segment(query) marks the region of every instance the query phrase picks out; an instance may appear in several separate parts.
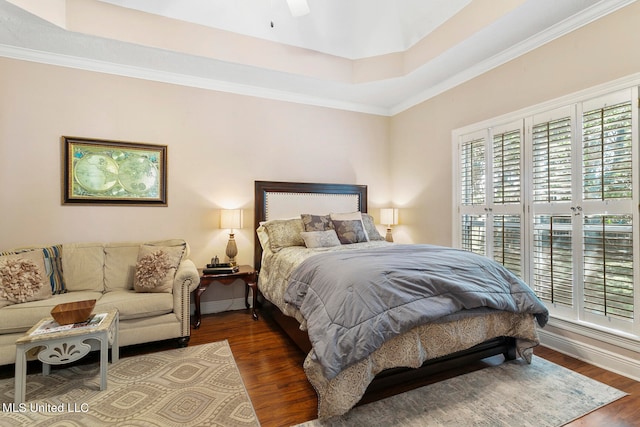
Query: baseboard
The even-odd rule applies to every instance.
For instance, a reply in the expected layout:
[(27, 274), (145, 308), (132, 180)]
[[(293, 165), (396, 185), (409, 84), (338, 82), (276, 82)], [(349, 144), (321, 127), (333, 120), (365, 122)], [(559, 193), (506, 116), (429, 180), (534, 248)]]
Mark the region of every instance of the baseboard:
[(544, 330), (539, 328), (538, 333), (540, 338), (541, 344), (554, 350), (607, 370), (630, 378), (636, 381), (640, 381), (640, 361), (606, 350)]

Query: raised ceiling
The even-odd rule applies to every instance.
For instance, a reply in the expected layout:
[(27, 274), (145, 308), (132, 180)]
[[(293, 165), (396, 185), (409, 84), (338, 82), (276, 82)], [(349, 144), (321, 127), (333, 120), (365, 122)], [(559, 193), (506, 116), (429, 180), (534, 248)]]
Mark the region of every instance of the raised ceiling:
[(472, 0), (306, 0), (310, 13), (296, 18), (292, 16), (285, 0), (245, 0), (241, 1), (227, 0), (100, 0), (115, 5), (215, 28), (351, 59), (355, 59), (405, 51), (469, 4)]
[(0, 55), (20, 59), (228, 92), (383, 115), (393, 115), (468, 80), (629, 4), (636, 0), (400, 0), (307, 0), (311, 13), (300, 17), (291, 16), (285, 0), (52, 0), (0, 0)]

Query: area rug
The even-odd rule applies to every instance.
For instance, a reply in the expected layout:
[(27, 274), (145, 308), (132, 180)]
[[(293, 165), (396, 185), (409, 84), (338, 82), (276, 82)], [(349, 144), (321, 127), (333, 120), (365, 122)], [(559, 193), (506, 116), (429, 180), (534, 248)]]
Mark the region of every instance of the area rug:
[(53, 370), (50, 376), (36, 374), (27, 376), (26, 402), (18, 406), (14, 405), (14, 378), (0, 380), (0, 426), (63, 426), (67, 427), (102, 426), (156, 426), (160, 427), (181, 426), (255, 426), (259, 424), (227, 341), (213, 343), (125, 358), (121, 358), (116, 364), (109, 364), (107, 390), (99, 390), (99, 365), (94, 363)]
[(398, 395), (357, 407), (341, 417), (335, 417), (322, 422), (318, 420), (303, 423), (298, 427), (341, 426), (492, 426), (529, 426), (533, 427), (560, 426), (627, 395), (621, 391), (535, 356), (531, 366), (520, 360), (508, 362), (429, 385)]

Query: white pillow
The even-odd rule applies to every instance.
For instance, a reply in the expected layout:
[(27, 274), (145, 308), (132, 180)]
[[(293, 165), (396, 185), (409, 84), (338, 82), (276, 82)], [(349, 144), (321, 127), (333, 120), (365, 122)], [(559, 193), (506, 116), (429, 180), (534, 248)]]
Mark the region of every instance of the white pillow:
[(304, 241), (307, 248), (314, 248), (329, 247), (340, 246), (341, 244), (340, 240), (339, 240), (335, 230), (316, 231), (302, 232), (300, 233)]

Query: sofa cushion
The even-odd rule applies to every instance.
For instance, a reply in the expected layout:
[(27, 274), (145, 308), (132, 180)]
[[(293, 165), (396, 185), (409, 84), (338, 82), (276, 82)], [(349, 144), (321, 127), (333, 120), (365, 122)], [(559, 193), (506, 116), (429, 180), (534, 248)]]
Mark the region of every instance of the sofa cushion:
[(134, 289), (138, 292), (172, 292), (174, 277), (183, 255), (184, 251), (184, 246), (164, 246), (142, 245), (139, 251), (134, 282)]
[(104, 287), (104, 245), (101, 243), (75, 243), (73, 244), (63, 244), (63, 255), (62, 264), (66, 287), (68, 292), (83, 291), (103, 291)]
[(34, 250), (12, 255), (8, 255), (0, 257), (0, 298), (11, 303), (24, 303), (30, 301), (35, 301), (52, 297), (51, 288), (48, 282), (46, 272), (43, 252), (40, 250)]
[(94, 312), (101, 312), (116, 308), (118, 309), (120, 320), (124, 320), (151, 317), (173, 312), (174, 305), (173, 300), (173, 295), (169, 293), (137, 293), (132, 290), (123, 290), (119, 291), (114, 291), (104, 294), (97, 302)]
[(0, 334), (4, 334), (20, 332), (25, 332), (42, 319), (50, 316), (51, 309), (58, 304), (77, 301), (95, 299), (100, 299), (102, 294), (98, 292), (82, 291), (77, 292), (53, 295), (52, 297), (47, 299), (6, 306), (0, 309)]
[(140, 242), (124, 242), (120, 243), (109, 243), (105, 245), (104, 286), (105, 292), (110, 292), (116, 290), (129, 290), (133, 289), (134, 274), (140, 246)]

